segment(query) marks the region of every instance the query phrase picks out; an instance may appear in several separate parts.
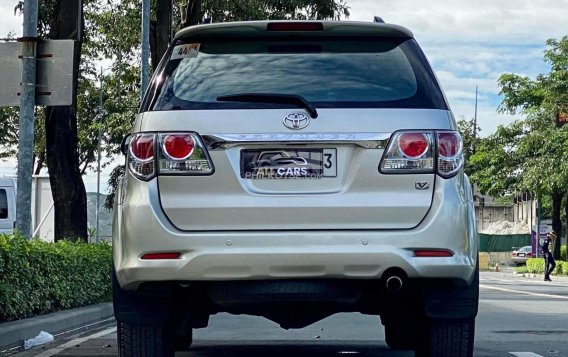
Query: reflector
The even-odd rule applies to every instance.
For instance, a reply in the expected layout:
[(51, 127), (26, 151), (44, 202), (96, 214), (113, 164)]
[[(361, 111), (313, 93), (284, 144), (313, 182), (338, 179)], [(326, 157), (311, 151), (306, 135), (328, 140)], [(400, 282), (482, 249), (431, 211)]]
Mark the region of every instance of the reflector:
[(414, 250), (414, 255), (417, 257), (452, 257), (454, 253), (448, 250), (441, 250), (435, 249), (437, 250)]
[(177, 259), (182, 255), (178, 252), (179, 253), (149, 253), (142, 256), (141, 259), (148, 260), (168, 259)]

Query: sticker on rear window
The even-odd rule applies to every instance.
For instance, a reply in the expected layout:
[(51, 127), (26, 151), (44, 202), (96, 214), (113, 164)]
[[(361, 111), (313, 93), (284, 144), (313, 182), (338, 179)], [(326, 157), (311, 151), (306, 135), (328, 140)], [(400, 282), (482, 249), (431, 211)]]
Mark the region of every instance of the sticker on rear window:
[(175, 46), (172, 52), (171, 59), (172, 60), (180, 59), (185, 58), (196, 58), (199, 52), (200, 44), (198, 43), (193, 43), (191, 44), (187, 44)]

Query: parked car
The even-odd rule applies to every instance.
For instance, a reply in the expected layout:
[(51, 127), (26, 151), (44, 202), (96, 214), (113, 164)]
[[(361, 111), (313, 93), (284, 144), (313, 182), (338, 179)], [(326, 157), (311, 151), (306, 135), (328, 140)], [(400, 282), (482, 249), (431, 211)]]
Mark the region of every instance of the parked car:
[(525, 246), (518, 249), (512, 251), (511, 259), (514, 264), (516, 265), (520, 265), (525, 264), (528, 259), (533, 257), (532, 256), (532, 246)]
[(357, 312), (380, 316), (387, 344), (392, 348), (414, 350), (418, 356), (472, 357), (479, 291), (478, 248), (471, 183), (463, 171), (462, 141), (452, 112), (426, 58), (410, 31), (398, 25), (342, 21), (262, 21), (200, 25), (179, 31), (154, 75), (130, 135), (123, 144), (127, 169), (116, 193), (113, 228), (113, 298), (120, 355), (172, 356), (174, 349), (188, 349), (194, 328), (207, 328), (209, 316), (221, 312), (262, 316), (286, 328), (302, 328), (338, 312)]
[(15, 227), (16, 217), (16, 182), (15, 178), (4, 177), (0, 177), (0, 234), (12, 234)]

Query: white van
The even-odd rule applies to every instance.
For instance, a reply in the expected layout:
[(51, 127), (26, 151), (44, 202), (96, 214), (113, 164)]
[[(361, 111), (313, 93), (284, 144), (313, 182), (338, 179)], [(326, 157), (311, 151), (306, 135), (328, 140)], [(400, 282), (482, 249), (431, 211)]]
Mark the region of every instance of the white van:
[(16, 216), (16, 178), (10, 178), (0, 177), (0, 234), (4, 233), (11, 234), (15, 228)]

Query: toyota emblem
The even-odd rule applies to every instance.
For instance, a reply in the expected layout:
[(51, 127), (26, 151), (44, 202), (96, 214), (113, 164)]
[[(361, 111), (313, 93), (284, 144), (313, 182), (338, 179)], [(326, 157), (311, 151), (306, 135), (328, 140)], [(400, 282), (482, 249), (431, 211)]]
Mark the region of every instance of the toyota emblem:
[(310, 122), (310, 118), (302, 113), (291, 113), (286, 116), (283, 120), (284, 125), (289, 129), (298, 130), (302, 129), (308, 126)]

